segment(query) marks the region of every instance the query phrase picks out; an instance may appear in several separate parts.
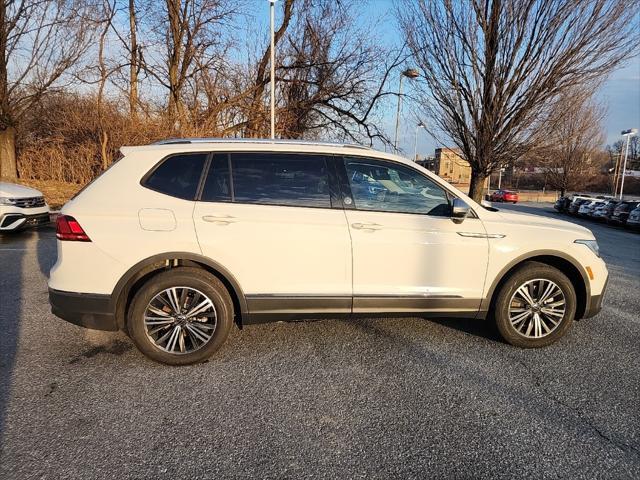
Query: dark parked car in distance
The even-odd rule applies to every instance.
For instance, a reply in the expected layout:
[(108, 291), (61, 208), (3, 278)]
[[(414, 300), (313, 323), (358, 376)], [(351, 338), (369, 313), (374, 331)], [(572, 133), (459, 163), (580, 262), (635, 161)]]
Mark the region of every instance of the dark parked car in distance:
[(591, 213), (591, 218), (598, 221), (604, 221), (613, 214), (613, 211), (619, 202), (616, 200), (607, 200), (607, 201), (595, 208)]
[(572, 200), (568, 197), (561, 197), (555, 202), (554, 207), (554, 209), (562, 213), (562, 212), (566, 212)]
[(630, 212), (627, 221), (626, 226), (634, 230), (640, 231), (640, 204), (638, 204), (638, 205), (635, 209)]
[(625, 225), (629, 216), (630, 212), (639, 206), (637, 201), (621, 201), (615, 208), (612, 213), (610, 217), (607, 217), (607, 222), (611, 224), (621, 225)]

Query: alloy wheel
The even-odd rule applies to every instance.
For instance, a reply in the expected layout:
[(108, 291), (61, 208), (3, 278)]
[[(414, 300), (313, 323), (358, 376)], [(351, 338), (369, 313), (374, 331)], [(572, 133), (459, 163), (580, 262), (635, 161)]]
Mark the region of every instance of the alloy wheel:
[(566, 308), (566, 298), (561, 288), (551, 280), (539, 278), (527, 281), (518, 287), (512, 296), (509, 305), (509, 321), (518, 334), (527, 338), (532, 338), (536, 339), (546, 337), (558, 328), (564, 319)]
[(155, 295), (147, 305), (144, 314), (145, 332), (157, 349), (173, 354), (185, 354), (193, 352), (205, 346), (212, 338), (217, 326), (217, 313), (212, 300), (199, 290), (184, 286), (178, 286), (165, 289)]

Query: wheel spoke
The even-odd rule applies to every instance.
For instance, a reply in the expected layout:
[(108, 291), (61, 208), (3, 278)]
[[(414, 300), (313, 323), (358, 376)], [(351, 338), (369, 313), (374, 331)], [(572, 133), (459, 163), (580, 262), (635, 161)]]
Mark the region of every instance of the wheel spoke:
[(179, 344), (180, 352), (183, 353), (186, 351), (185, 340), (185, 330), (184, 328), (180, 328), (179, 340)]
[(201, 341), (205, 343), (210, 339), (211, 335), (206, 334), (200, 330), (194, 327), (194, 324), (187, 323), (185, 326), (193, 335)]
[(176, 325), (172, 331), (171, 335), (167, 343), (166, 349), (170, 352), (172, 352), (175, 348), (178, 338), (180, 334), (181, 328), (180, 326)]
[(539, 299), (538, 301), (540, 304), (544, 303), (551, 293), (556, 292), (554, 291), (558, 288), (557, 287), (554, 283), (550, 282), (549, 281), (546, 288), (543, 293), (539, 295)]
[(521, 286), (517, 291), (524, 300), (531, 306), (535, 303), (529, 292), (527, 283), (526, 285)]
[(153, 313), (162, 317), (170, 317), (170, 314), (150, 304), (149, 305), (147, 308), (149, 311)]
[(213, 305), (209, 299), (205, 298), (202, 302), (195, 307), (190, 310), (185, 314), (188, 319), (192, 318), (202, 312), (203, 312), (211, 307), (213, 307)]
[(510, 319), (511, 322), (514, 326), (515, 327), (520, 323), (527, 319), (531, 314), (531, 310), (525, 310), (527, 311), (518, 314)]
[(167, 290), (166, 291), (167, 297), (170, 303), (172, 310), (176, 313), (181, 313), (180, 303), (177, 292), (176, 288), (171, 288)]
[(159, 325), (170, 324), (174, 322), (174, 318), (172, 317), (156, 317), (146, 316), (145, 319), (145, 324), (148, 325)]

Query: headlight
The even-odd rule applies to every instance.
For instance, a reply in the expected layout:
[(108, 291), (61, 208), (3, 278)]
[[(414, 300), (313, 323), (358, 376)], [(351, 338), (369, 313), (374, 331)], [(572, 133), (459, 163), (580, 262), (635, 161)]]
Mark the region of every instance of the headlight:
[(575, 243), (582, 244), (588, 247), (596, 256), (600, 257), (598, 244), (596, 240), (575, 240), (574, 244)]
[(11, 198), (5, 197), (0, 197), (0, 205), (15, 205), (15, 200)]

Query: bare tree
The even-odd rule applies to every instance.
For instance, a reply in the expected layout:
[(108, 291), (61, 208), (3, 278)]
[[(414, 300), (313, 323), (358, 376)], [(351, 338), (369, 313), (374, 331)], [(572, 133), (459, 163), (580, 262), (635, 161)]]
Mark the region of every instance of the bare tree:
[[(358, 142), (363, 141), (370, 143), (375, 139), (388, 141), (375, 116), (377, 107), (382, 99), (395, 93), (385, 90), (390, 73), (407, 57), (403, 50), (390, 51), (372, 37), (370, 25), (359, 26), (354, 17), (357, 3), (346, 0), (338, 2), (330, 0), (287, 0), (282, 5), (282, 20), (274, 32), (277, 47), (276, 64), (277, 97), (276, 114), (276, 130), (279, 136), (286, 138), (301, 138), (305, 136), (330, 135)], [(267, 87), (270, 81), (268, 67), (270, 51), (267, 47), (262, 52), (251, 76), (251, 83), (239, 86), (240, 92), (233, 99), (240, 111), (239, 119), (223, 131), (228, 134), (239, 132), (248, 137), (259, 137), (269, 135), (269, 111), (267, 107)]]
[(592, 100), (593, 89), (574, 89), (563, 93), (555, 104), (554, 109), (544, 129), (544, 134), (545, 145), (537, 148), (531, 152), (540, 158), (540, 164), (543, 168), (547, 183), (551, 187), (560, 191), (562, 197), (566, 191), (582, 188), (586, 180), (600, 168), (597, 161), (605, 137), (602, 126), (602, 121), (604, 117), (604, 109)]
[(585, 85), (605, 76), (633, 54), (639, 43), (639, 36), (634, 16), (637, 11), (635, 0), (438, 0), (405, 0), (398, 10), (401, 25), (414, 58), (421, 70), (422, 80), (419, 84), (422, 113), (430, 118), (430, 124), (441, 130), (462, 152), (472, 169), (470, 196), (477, 200), (481, 199), (485, 178), (500, 166), (511, 164), (538, 143), (540, 127), (548, 117), (549, 111), (564, 92), (576, 86)]
[(25, 112), (41, 99), (44, 94), (59, 84), (65, 73), (77, 66), (80, 59), (87, 49), (95, 23), (83, 21), (91, 16), (92, 6), (86, 2), (71, 0), (9, 0), (0, 2), (0, 175), (9, 178), (17, 178), (16, 151), (16, 127)]
[(158, 24), (150, 28), (157, 41), (157, 46), (162, 45), (161, 53), (157, 54), (151, 49), (146, 49), (142, 67), (164, 87), (168, 90), (167, 113), (172, 121), (179, 125), (185, 121), (185, 89), (199, 74), (215, 65), (224, 46), (224, 41), (220, 31), (225, 23), (230, 21), (235, 14), (239, 3), (225, 0), (166, 0), (164, 6), (153, 14)]

